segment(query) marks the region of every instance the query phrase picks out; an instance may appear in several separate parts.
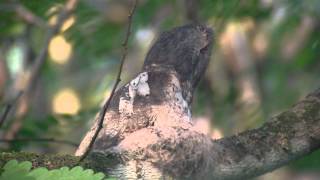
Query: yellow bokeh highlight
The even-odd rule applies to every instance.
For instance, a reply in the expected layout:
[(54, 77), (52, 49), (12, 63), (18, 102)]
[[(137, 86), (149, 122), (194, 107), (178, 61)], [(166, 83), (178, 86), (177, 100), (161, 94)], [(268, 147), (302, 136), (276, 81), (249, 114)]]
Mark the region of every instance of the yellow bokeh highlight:
[[(63, 24), (61, 28), (61, 32), (63, 32), (70, 28), (74, 23), (75, 21), (75, 16), (70, 16)], [(57, 22), (57, 15), (52, 16), (49, 20), (49, 25), (52, 26), (56, 24)]]
[(68, 42), (66, 40), (62, 35), (57, 35), (59, 36), (55, 36), (50, 42), (49, 47), (49, 54), (52, 60), (53, 61), (58, 64), (65, 64), (69, 60), (72, 53), (72, 45)]
[(54, 113), (61, 114), (65, 114), (74, 115), (78, 113), (81, 107), (81, 104), (79, 98), (74, 90), (67, 88), (65, 89), (63, 89), (60, 91), (54, 96), (52, 105)]
[(57, 20), (57, 15), (53, 15), (49, 20), (49, 25), (52, 26), (56, 24)]

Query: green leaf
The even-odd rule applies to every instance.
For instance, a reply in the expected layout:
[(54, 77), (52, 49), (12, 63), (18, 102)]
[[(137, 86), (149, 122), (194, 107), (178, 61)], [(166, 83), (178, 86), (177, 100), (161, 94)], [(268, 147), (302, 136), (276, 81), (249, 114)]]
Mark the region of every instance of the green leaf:
[(47, 178), (48, 170), (48, 169), (41, 167), (39, 168), (37, 168), (33, 170), (28, 174), (33, 177), (37, 177), (38, 180), (45, 180)]
[(15, 180), (36, 180), (36, 179), (30, 176), (28, 176), (28, 172), (30, 171), (32, 164), (31, 162), (27, 162), (27, 161), (20, 163), (19, 164), (16, 160), (12, 160), (8, 162), (7, 162), (5, 166), (3, 167), (4, 171), (1, 175), (0, 180), (6, 180), (10, 179)]
[(49, 170), (43, 167), (36, 168), (32, 170), (31, 171), (32, 163), (28, 161), (26, 161), (19, 163), (15, 160), (10, 160), (12, 161), (7, 162), (3, 168), (3, 172), (0, 177), (0, 180), (6, 180), (10, 179), (15, 180), (100, 180), (104, 179), (105, 175), (102, 173), (97, 173), (95, 174), (93, 170), (89, 169), (84, 170), (81, 166), (77, 166), (71, 169), (68, 167), (63, 167), (59, 169)]

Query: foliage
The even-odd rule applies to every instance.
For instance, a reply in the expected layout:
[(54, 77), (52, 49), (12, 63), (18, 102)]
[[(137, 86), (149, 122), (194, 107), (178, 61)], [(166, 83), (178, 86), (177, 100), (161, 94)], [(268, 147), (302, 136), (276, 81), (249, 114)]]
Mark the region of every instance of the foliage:
[(72, 167), (74, 168), (63, 167), (59, 169), (48, 170), (48, 169), (42, 167), (38, 168), (32, 169), (32, 163), (28, 161), (26, 161), (19, 163), (19, 162), (15, 160), (10, 160), (12, 161), (7, 162), (3, 168), (3, 171), (0, 177), (0, 180), (6, 180), (10, 179), (15, 180), (60, 180), (64, 179), (73, 180), (100, 180), (104, 179), (105, 175), (102, 173), (94, 173), (91, 169), (87, 169), (85, 170), (80, 166)]

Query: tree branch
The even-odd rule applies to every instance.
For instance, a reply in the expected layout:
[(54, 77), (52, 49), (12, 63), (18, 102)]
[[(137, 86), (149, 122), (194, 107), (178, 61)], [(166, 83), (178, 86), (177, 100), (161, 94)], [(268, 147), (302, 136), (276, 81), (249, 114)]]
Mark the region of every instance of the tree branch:
[(208, 172), (211, 176), (211, 177), (223, 179), (244, 179), (260, 175), (271, 171), (299, 158), (300, 158), (320, 148), (320, 88), (314, 92), (310, 94), (304, 99), (298, 103), (292, 108), (274, 117), (268, 122), (258, 129), (251, 130), (229, 137), (218, 140), (213, 142), (211, 147), (212, 157), (214, 162), (213, 171)]
[(18, 16), (25, 21), (30, 24), (33, 24), (38, 26), (39, 27), (43, 28), (47, 28), (47, 23), (41, 18), (33, 14), (33, 13), (23, 6), (19, 4), (15, 5), (14, 4), (14, 9)]
[(24, 6), (15, 2), (12, 2), (8, 3), (0, 4), (0, 10), (3, 11), (14, 11), (18, 16), (20, 18), (26, 22), (26, 23), (35, 25), (42, 28), (46, 28), (48, 27), (46, 22), (40, 17), (37, 16), (29, 10)]
[[(320, 148), (320, 88), (299, 102), (292, 108), (274, 117), (260, 128), (243, 132), (237, 135), (216, 140), (212, 140), (201, 134), (187, 130), (180, 130), (180, 133), (175, 142), (169, 141), (169, 137), (165, 138), (159, 138), (159, 141), (152, 144), (152, 150), (158, 152), (153, 157), (164, 155), (166, 151), (171, 154), (168, 159), (174, 157), (171, 161), (163, 162), (159, 161), (155, 163), (156, 167), (162, 165), (160, 169), (175, 175), (178, 171), (172, 172), (175, 170), (185, 168), (178, 172), (183, 173), (177, 178), (216, 179), (248, 179), (265, 173), (287, 164), (312, 152)], [(2, 166), (8, 161), (12, 159), (17, 159), (21, 161), (28, 160), (33, 162), (34, 167), (42, 166), (52, 168), (56, 168), (64, 166), (73, 166), (79, 159), (80, 157), (55, 155), (39, 155), (28, 153), (0, 153), (0, 166)], [(117, 156), (99, 156), (98, 153), (93, 153), (84, 161), (79, 165), (108, 173), (107, 169), (118, 163)], [(183, 147), (189, 147), (188, 151), (182, 152)], [(154, 152), (149, 152), (148, 156), (150, 157)], [(165, 161), (165, 157), (158, 157)], [(186, 174), (191, 176), (185, 177)], [(161, 132), (158, 132), (161, 137)]]
[(320, 148), (320, 88), (314, 92), (310, 94), (290, 109), (274, 117), (260, 128), (246, 131), (237, 135), (216, 140), (212, 140), (202, 134), (181, 128), (177, 129), (178, 135), (173, 134), (173, 137), (168, 137), (163, 130), (157, 131), (158, 140), (153, 142), (146, 148), (147, 154), (139, 155), (139, 150), (129, 155), (142, 159), (147, 157), (150, 161), (155, 162), (156, 166), (165, 172), (177, 177), (184, 179), (246, 179), (258, 176), (287, 164), (297, 159), (307, 155)]
[[(1, 154), (0, 152), (0, 168), (2, 168), (5, 164), (7, 162), (14, 159), (20, 161), (18, 162), (27, 161), (31, 161), (32, 163), (33, 168), (40, 167), (45, 167), (49, 169), (55, 169), (67, 166), (72, 167), (79, 162), (80, 157), (69, 155), (44, 154), (38, 154), (26, 152), (14, 152), (10, 153), (6, 152), (2, 152)], [(97, 155), (90, 155), (90, 156), (80, 163), (79, 165), (85, 168), (89, 168), (94, 170), (97, 172), (105, 172), (105, 169), (111, 165), (112, 164), (117, 163), (117, 162), (116, 158), (111, 155), (108, 157), (104, 157)]]
[(6, 105), (4, 109), (4, 111), (2, 115), (1, 114), (0, 123), (0, 129), (7, 118), (11, 110), (16, 103), (23, 93), (21, 90), (12, 101), (7, 104)]
[(8, 143), (25, 142), (36, 142), (53, 143), (64, 144), (69, 145), (75, 147), (76, 147), (80, 144), (75, 143), (71, 141), (65, 140), (59, 140), (52, 138), (17, 138), (15, 139), (0, 139), (0, 143)]

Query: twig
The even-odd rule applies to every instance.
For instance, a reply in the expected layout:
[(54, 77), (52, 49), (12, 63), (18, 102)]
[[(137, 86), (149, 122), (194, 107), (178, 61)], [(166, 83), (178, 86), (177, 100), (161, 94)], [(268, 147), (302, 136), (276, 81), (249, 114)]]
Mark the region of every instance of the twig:
[(7, 118), (11, 109), (16, 103), (21, 96), (23, 92), (21, 90), (14, 99), (5, 106), (3, 114), (1, 115), (0, 122), (0, 129)]
[[(48, 50), (48, 47), (51, 40), (60, 30), (65, 20), (67, 19), (74, 9), (78, 1), (79, 0), (69, 0), (63, 8), (57, 19), (57, 21), (55, 25), (54, 25), (49, 29), (45, 38), (43, 49), (40, 52), (37, 58), (33, 67), (31, 76), (29, 82), (30, 82), (27, 87), (26, 89), (29, 91), (31, 90), (37, 78), (38, 77), (39, 77), (40, 70), (44, 63), (46, 59)], [(26, 93), (28, 93), (27, 90)]]
[(21, 5), (16, 5), (14, 9), (15, 9), (15, 11), (19, 16), (19, 17), (27, 22), (27, 23), (36, 25), (42, 28), (46, 28), (47, 26), (46, 22), (44, 20), (39, 17), (35, 15), (30, 11), (28, 9)]
[(26, 23), (35, 25), (42, 28), (47, 28), (47, 24), (41, 17), (37, 16), (25, 7), (23, 5), (19, 4), (16, 2), (14, 2), (9, 3), (5, 3), (0, 5), (0, 11), (13, 11), (22, 19), (26, 22)]
[(52, 138), (17, 138), (15, 139), (0, 139), (0, 143), (7, 143), (24, 142), (39, 142), (52, 143), (56, 143), (69, 145), (74, 147), (78, 147), (79, 143), (78, 145), (77, 143), (66, 140), (59, 140)]
[(99, 116), (98, 122), (98, 126), (86, 150), (82, 156), (80, 158), (79, 162), (83, 161), (88, 155), (89, 154), (98, 135), (103, 126), (105, 115), (110, 104), (112, 98), (118, 85), (121, 80), (121, 78), (122, 68), (128, 52), (127, 53), (128, 47), (128, 43), (131, 32), (131, 28), (133, 16), (137, 6), (138, 2), (138, 0), (135, 0), (131, 10), (128, 16), (128, 25), (124, 42), (122, 43), (123, 51), (123, 52), (116, 81), (114, 85), (110, 95), (108, 99), (101, 110)]
[[(67, 19), (74, 9), (78, 1), (79, 0), (69, 0), (65, 5), (58, 16), (56, 24), (48, 28), (48, 30), (44, 40), (43, 47), (35, 60), (35, 62), (32, 67), (31, 72), (30, 79), (29, 77), (28, 82), (23, 92), (22, 98), (26, 99), (28, 103), (28, 96), (32, 91), (32, 90), (35, 85), (40, 73), (40, 71), (44, 63), (47, 58), (48, 47), (51, 40), (60, 30), (65, 20)], [(16, 121), (17, 124), (12, 126), (8, 131), (5, 136), (5, 137), (9, 138), (14, 137), (16, 133), (20, 128), (21, 120), (23, 118), (18, 118)], [(20, 94), (23, 91), (19, 91)]]

